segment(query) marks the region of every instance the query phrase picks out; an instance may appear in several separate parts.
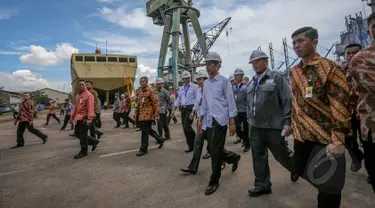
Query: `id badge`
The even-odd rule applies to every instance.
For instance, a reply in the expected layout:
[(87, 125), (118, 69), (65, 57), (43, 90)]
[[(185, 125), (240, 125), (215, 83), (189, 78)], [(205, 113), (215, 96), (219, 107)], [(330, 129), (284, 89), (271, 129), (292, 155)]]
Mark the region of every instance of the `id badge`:
[(142, 98), (141, 102), (144, 103), (145, 102), (145, 98)]
[(83, 99), (81, 97), (80, 102), (81, 105), (83, 103)]
[(306, 87), (305, 91), (306, 91), (305, 99), (306, 98), (312, 98), (313, 97), (312, 92), (313, 94), (313, 88), (311, 85), (310, 87)]

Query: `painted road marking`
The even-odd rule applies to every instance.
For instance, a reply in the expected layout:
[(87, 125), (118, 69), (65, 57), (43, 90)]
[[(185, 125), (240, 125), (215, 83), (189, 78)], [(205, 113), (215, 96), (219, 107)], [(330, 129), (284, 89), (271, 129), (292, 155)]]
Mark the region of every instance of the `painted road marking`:
[[(125, 154), (139, 151), (138, 147), (137, 149), (132, 149), (124, 151), (112, 153), (100, 155), (101, 158), (113, 156)], [(179, 140), (174, 140), (167, 143), (169, 144), (174, 144), (183, 140), (184, 139), (177, 139)], [(154, 146), (153, 146), (147, 149), (157, 149), (158, 147), (158, 145)], [(165, 147), (164, 145), (163, 148)]]

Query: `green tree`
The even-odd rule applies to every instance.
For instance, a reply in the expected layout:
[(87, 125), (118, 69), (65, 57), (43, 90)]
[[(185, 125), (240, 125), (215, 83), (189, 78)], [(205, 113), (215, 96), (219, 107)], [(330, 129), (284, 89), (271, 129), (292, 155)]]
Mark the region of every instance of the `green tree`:
[(44, 92), (38, 91), (34, 91), (36, 92), (31, 92), (30, 95), (31, 98), (35, 105), (36, 104), (40, 104), (47, 105), (51, 99), (46, 95), (45, 94)]
[(0, 108), (4, 108), (8, 106), (7, 105), (6, 99), (2, 98), (0, 98)]

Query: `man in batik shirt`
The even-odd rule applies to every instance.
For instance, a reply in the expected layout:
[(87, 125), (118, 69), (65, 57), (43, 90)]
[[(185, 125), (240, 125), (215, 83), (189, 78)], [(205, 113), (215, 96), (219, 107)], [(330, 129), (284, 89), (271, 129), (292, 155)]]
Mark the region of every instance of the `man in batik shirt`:
[[(318, 189), (318, 207), (325, 208), (339, 208), (341, 201), (341, 193), (344, 186), (345, 180), (346, 163), (345, 158), (345, 135), (349, 129), (349, 125), (350, 113), (348, 109), (349, 93), (348, 85), (344, 71), (333, 61), (320, 56), (316, 51), (318, 40), (318, 31), (311, 27), (304, 27), (295, 31), (292, 35), (294, 50), (299, 58), (301, 56), (301, 62), (291, 69), (292, 107), (292, 124), (293, 136), (295, 140), (294, 145), (295, 154), (294, 154), (297, 173)], [(332, 177), (328, 178), (322, 182), (314, 177), (325, 175), (330, 172), (330, 166), (329, 162), (318, 166), (319, 161), (314, 160), (321, 154), (323, 155), (324, 159), (337, 164), (337, 166), (332, 173)]]
[(34, 122), (33, 124), (34, 118), (34, 106), (30, 99), (30, 95), (27, 93), (23, 93), (24, 100), (19, 106), (19, 113), (15, 121), (14, 120), (14, 124), (15, 126), (18, 122), (17, 135), (17, 145), (16, 145), (10, 148), (16, 148), (23, 147), (24, 145), (24, 139), (23, 135), (26, 129), (31, 133), (43, 140), (44, 145), (47, 141), (48, 136), (42, 133), (38, 130), (34, 128)]
[(363, 138), (364, 159), (365, 167), (368, 173), (370, 182), (375, 193), (375, 66), (374, 62), (375, 58), (375, 13), (372, 13), (367, 19), (369, 27), (369, 32), (372, 40), (372, 44), (367, 48), (361, 51), (354, 56), (349, 67), (351, 75), (356, 82), (356, 91), (359, 96), (359, 103), (357, 109), (360, 116), (361, 122), (361, 130)]

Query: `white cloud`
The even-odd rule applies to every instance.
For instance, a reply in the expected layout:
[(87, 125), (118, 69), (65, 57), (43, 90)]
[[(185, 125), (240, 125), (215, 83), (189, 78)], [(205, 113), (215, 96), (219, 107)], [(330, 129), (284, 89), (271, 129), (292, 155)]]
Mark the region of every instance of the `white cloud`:
[[(302, 26), (312, 26), (318, 29), (320, 37), (320, 45), (329, 48), (335, 42), (340, 40), (340, 32), (346, 29), (344, 16), (362, 11), (361, 1), (345, 0), (317, 0), (313, 1), (307, 0), (263, 0), (258, 2), (239, 0), (201, 0), (195, 2), (200, 7), (201, 15), (199, 19), (202, 27), (207, 28), (213, 26), (229, 16), (233, 18), (227, 28), (233, 27), (227, 39), (224, 31), (211, 49), (221, 54), (223, 61), (221, 73), (227, 76), (232, 73), (235, 68), (243, 68), (247, 75), (252, 75), (253, 71), (248, 63), (248, 59), (252, 50), (256, 50), (259, 45), (268, 54), (268, 44), (272, 41), (275, 52), (276, 65), (279, 66), (284, 59), (282, 52), (282, 38), (286, 37), (289, 45), (291, 46), (291, 33)], [(105, 20), (127, 30), (120, 35), (108, 31), (104, 32), (86, 33), (87, 37), (91, 39), (88, 43), (94, 46), (96, 42), (103, 43), (108, 40), (108, 50), (127, 54), (142, 56), (152, 57), (153, 61), (148, 61), (144, 59), (139, 59), (139, 65), (155, 69), (157, 65), (157, 60), (163, 28), (152, 24), (152, 19), (147, 17), (143, 7), (131, 10), (122, 6), (115, 8), (104, 7), (99, 10), (99, 15)], [(296, 58), (294, 52), (289, 47), (289, 57)], [(322, 46), (318, 50), (323, 56), (327, 51)], [(147, 35), (139, 35), (139, 30)], [(135, 29), (135, 33), (129, 32), (130, 29)], [(367, 14), (370, 9), (365, 6)], [(282, 66), (281, 70), (286, 69)]]
[(145, 9), (143, 8), (136, 8), (132, 10), (131, 11), (127, 10), (125, 6), (119, 6), (121, 7), (114, 8), (104, 7), (99, 9), (99, 15), (104, 19), (112, 23), (117, 24), (125, 28), (147, 29), (148, 26), (152, 26), (152, 20), (150, 24), (150, 20), (145, 14)]
[(60, 64), (69, 59), (72, 53), (78, 53), (78, 49), (74, 48), (70, 43), (64, 43), (60, 44), (57, 44), (55, 51), (48, 51), (44, 47), (36, 45), (33, 45), (29, 46), (29, 53), (28, 53), (19, 57), (20, 61), (25, 64), (37, 65), (46, 66), (50, 66)]
[(4, 72), (0, 72), (0, 86), (3, 86), (5, 90), (14, 91), (32, 91), (48, 87), (54, 89), (67, 92), (71, 92), (71, 87), (69, 83), (59, 82), (50, 82), (43, 78), (41, 74), (33, 72), (27, 69), (21, 69), (10, 73)]

